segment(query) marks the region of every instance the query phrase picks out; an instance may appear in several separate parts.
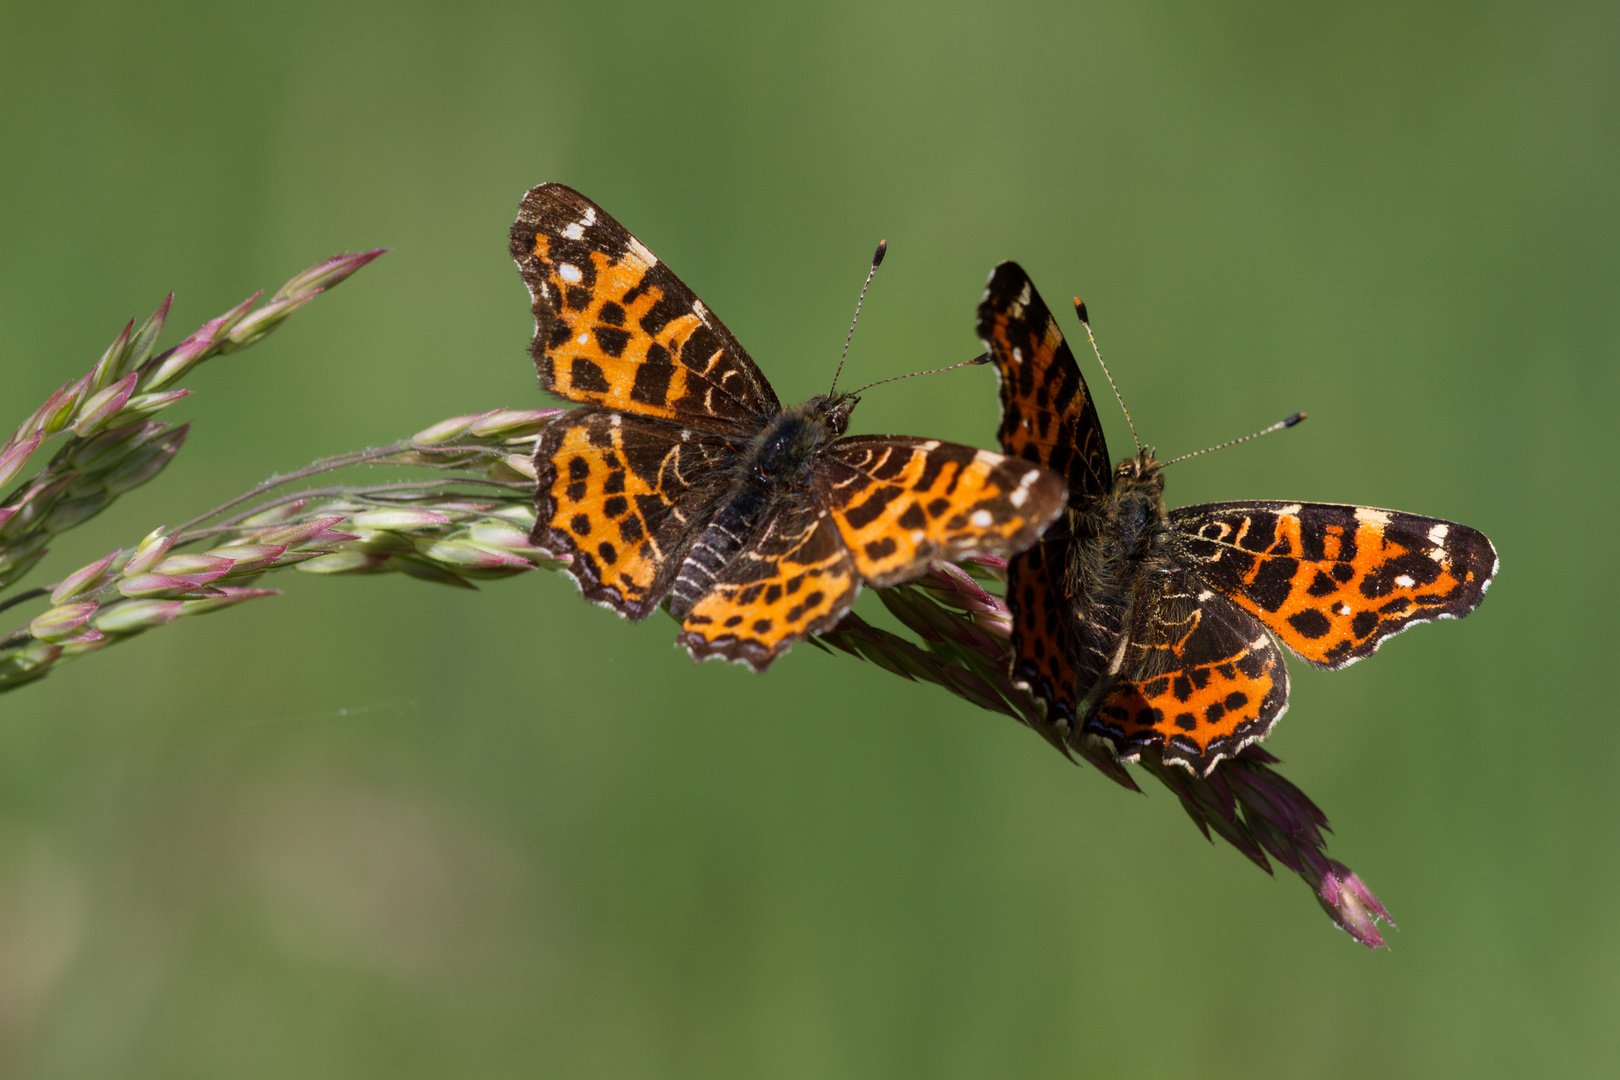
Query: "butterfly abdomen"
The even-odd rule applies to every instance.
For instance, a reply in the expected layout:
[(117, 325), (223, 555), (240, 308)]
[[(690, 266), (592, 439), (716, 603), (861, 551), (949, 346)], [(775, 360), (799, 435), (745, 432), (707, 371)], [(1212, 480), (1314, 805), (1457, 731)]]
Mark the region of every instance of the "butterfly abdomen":
[(711, 591), (717, 578), (732, 563), (754, 535), (760, 518), (769, 507), (770, 493), (762, 484), (743, 479), (717, 505), (707, 525), (702, 528), (687, 549), (669, 595), (671, 614), (683, 619), (696, 602)]

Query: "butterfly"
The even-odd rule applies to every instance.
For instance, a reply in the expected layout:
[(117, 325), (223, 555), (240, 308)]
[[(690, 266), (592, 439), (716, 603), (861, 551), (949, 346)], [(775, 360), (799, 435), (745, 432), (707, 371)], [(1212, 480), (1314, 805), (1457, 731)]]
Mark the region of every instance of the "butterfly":
[(1149, 751), (1204, 776), (1217, 762), (1265, 736), (1286, 709), (1290, 684), (1278, 641), (1311, 665), (1335, 670), (1372, 654), (1386, 638), (1420, 622), (1465, 616), (1479, 604), (1499, 565), (1494, 548), (1482, 533), (1457, 523), (1370, 507), (1275, 501), (1226, 502), (1165, 509), (1162, 467), (1149, 447), (1111, 468), (1105, 440), (1085, 382), (1054, 318), (1020, 266), (1005, 261), (992, 272), (978, 314), (978, 331), (1000, 376), (1000, 445), (1009, 454), (1059, 471), (1069, 484), (1068, 513), (1008, 566), (1007, 596), (1013, 616), (1014, 680), (1044, 704), (1051, 734), (1074, 746), (1078, 740), (1099, 740), (1124, 761)]
[(763, 670), (800, 638), (832, 628), (852, 604), (862, 583), (884, 587), (919, 577), (931, 560), (953, 560), (972, 553), (1008, 554), (1028, 547), (1061, 512), (1067, 491), (1060, 477), (1036, 465), (970, 446), (905, 436), (845, 436), (857, 395), (828, 393), (784, 409), (766, 378), (721, 321), (648, 248), (584, 195), (556, 183), (529, 190), (511, 232), (511, 251), (531, 295), (536, 327), (531, 349), (543, 388), (580, 406), (549, 424), (537, 444), (537, 519), (531, 542), (566, 563), (585, 598), (639, 620), (664, 603), (682, 626), (678, 640), (696, 660), (718, 656)]

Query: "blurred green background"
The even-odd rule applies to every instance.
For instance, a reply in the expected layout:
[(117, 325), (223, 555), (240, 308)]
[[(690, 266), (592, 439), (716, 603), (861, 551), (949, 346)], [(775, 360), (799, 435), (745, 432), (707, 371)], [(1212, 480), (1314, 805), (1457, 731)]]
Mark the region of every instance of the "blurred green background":
[[(1331, 927), (1297, 878), (1267, 879), (1229, 848), (1206, 845), (1162, 788), (1138, 798), (1062, 761), (1026, 729), (857, 662), (800, 646), (765, 677), (678, 654), (667, 618), (626, 626), (547, 573), (458, 592), (405, 579), (286, 578), (286, 597), (152, 633), (0, 700), (0, 1072), (9, 1077), (1280, 1077), (1600, 1075), (1620, 1056), (1620, 936), (1613, 696), (1620, 249), (1620, 9), (1612, 4), (1017, 3), (910, 5), (63, 3), (0, 5), (0, 425), (8, 429), (173, 288), (177, 334), (336, 250), (388, 245), (394, 251), (250, 353), (214, 361), (188, 380), (191, 442), (164, 476), (59, 543), (39, 582), (316, 456), (395, 439), (454, 413), (542, 404), (525, 350), (532, 322), (505, 237), (523, 190), (545, 179), (576, 185), (625, 222), (728, 322), (788, 401), (818, 392), (830, 376), (873, 241), (891, 241), (850, 358), (862, 382), (974, 355), (974, 308), (991, 265), (1016, 257), (1055, 304), (1081, 293), (1144, 439), (1177, 455), (1309, 410), (1303, 428), (1173, 469), (1170, 502), (1255, 497), (1367, 502), (1455, 519), (1494, 537), (1504, 571), (1476, 617), (1406, 635), (1371, 662), (1331, 675), (1293, 665), (1293, 708), (1268, 745), (1334, 821), (1332, 852), (1361, 873), (1401, 921), (1390, 952), (1367, 953)], [(989, 444), (997, 417), (992, 373), (972, 369), (874, 391), (853, 425)], [(1101, 409), (1117, 457), (1130, 438), (1113, 405)]]

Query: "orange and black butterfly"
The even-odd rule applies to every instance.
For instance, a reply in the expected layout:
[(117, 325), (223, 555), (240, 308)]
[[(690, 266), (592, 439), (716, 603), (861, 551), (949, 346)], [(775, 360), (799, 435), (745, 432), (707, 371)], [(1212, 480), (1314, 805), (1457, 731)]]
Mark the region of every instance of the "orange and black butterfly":
[(1483, 533), (1455, 523), (1370, 507), (1269, 501), (1212, 503), (1166, 510), (1161, 467), (1149, 447), (1111, 468), (1096, 410), (1063, 334), (1021, 267), (1008, 261), (993, 270), (980, 308), (978, 330), (1001, 376), (1001, 446), (1007, 453), (1061, 472), (1069, 485), (1068, 513), (1032, 548), (1010, 562), (1007, 591), (1014, 622), (1014, 678), (1046, 705), (1049, 733), (1065, 742), (1098, 738), (1126, 761), (1149, 749), (1200, 774), (1268, 733), (1287, 706), (1289, 677), (1276, 640), (1314, 666), (1336, 670), (1371, 654), (1387, 638), (1419, 622), (1465, 616), (1479, 604), (1498, 567), (1495, 551)]
[(538, 443), (536, 546), (562, 557), (585, 597), (632, 619), (643, 618), (664, 602), (683, 626), (678, 640), (697, 660), (716, 655), (763, 670), (795, 641), (831, 628), (851, 606), (862, 583), (889, 586), (921, 575), (931, 560), (1024, 550), (1062, 511), (1066, 490), (1061, 478), (1040, 467), (987, 450), (905, 436), (844, 436), (857, 396), (825, 394), (784, 409), (767, 380), (720, 320), (636, 238), (588, 198), (560, 184), (544, 184), (526, 193), (511, 233), (511, 251), (532, 296), (536, 325), (532, 351), (544, 389), (582, 406), (553, 421)]

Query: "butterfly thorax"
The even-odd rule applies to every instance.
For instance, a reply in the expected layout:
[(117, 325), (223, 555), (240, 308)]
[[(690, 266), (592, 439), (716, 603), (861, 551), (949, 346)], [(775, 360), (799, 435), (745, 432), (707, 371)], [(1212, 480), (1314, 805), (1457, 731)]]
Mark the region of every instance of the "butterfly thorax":
[(801, 487), (806, 485), (816, 453), (824, 446), (846, 432), (850, 414), (858, 399), (851, 395), (820, 395), (798, 406), (783, 410), (753, 439), (742, 456), (744, 480), (772, 487)]
[(1115, 470), (1112, 486), (1105, 494), (1070, 508), (1071, 543), (1067, 587), (1070, 600), (1072, 654), (1077, 663), (1081, 696), (1116, 673), (1122, 660), (1120, 646), (1124, 628), (1129, 625), (1135, 591), (1132, 584), (1168, 565), (1173, 536), (1163, 498), (1163, 476), (1152, 450), (1146, 447), (1136, 457), (1122, 460)]
[(684, 619), (693, 604), (707, 593), (722, 573), (755, 539), (779, 497), (811, 488), (817, 453), (846, 431), (850, 413), (858, 399), (851, 395), (821, 395), (796, 407), (781, 410), (742, 451), (728, 491), (713, 503), (708, 521), (697, 531), (681, 563), (670, 592), (670, 612)]
[(1137, 457), (1122, 460), (1115, 470), (1113, 486), (1102, 507), (1108, 521), (1103, 534), (1111, 540), (1109, 558), (1124, 561), (1130, 568), (1151, 557), (1168, 535), (1169, 523), (1163, 500), (1163, 479), (1161, 467), (1154, 458), (1152, 448), (1144, 448)]

